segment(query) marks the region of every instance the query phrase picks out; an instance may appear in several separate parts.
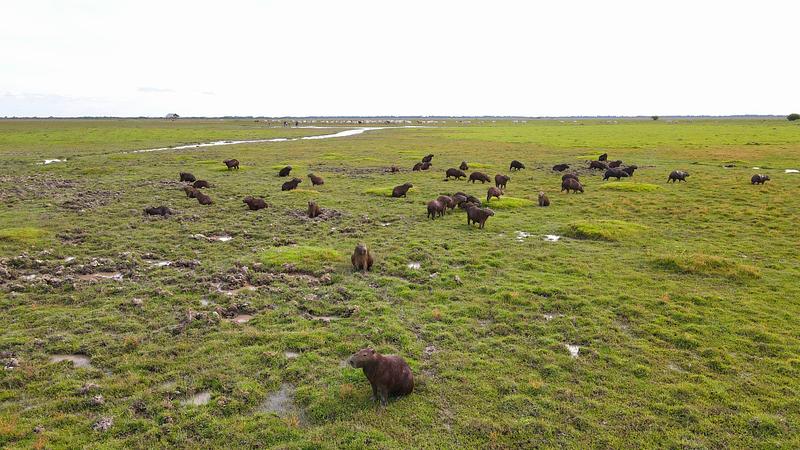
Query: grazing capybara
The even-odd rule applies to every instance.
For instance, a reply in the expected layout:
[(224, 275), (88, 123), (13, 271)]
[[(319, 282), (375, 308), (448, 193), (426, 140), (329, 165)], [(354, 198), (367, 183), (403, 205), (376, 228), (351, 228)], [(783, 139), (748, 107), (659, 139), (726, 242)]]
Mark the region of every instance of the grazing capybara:
[(312, 173), (311, 172), (308, 176), (312, 182), (312, 186), (322, 185), (325, 183), (324, 182), (323, 178)]
[(582, 184), (576, 179), (572, 178), (568, 178), (562, 181), (562, 187), (561, 192), (566, 190), (568, 194), (572, 190), (574, 194), (579, 191), (583, 194), (584, 190)]
[(186, 193), (187, 198), (195, 198), (196, 194), (198, 191), (196, 188), (190, 185), (188, 185), (183, 188), (185, 193)]
[(496, 187), (505, 189), (508, 181), (510, 181), (510, 177), (500, 174), (496, 174), (495, 179), (495, 181)]
[(423, 165), (423, 163), (419, 162), (421, 163), (417, 163), (413, 166), (412, 171), (420, 171)]
[(370, 348), (365, 348), (352, 355), (346, 362), (353, 368), (361, 368), (371, 385), (374, 401), (380, 401), (381, 406), (387, 406), (389, 397), (412, 394), (414, 386), (413, 375), (409, 366), (402, 357), (391, 355), (382, 355)]
[(453, 209), (456, 205), (455, 201), (452, 197), (444, 195), (440, 195), (436, 200), (444, 204), (445, 208)]
[(212, 200), (210, 196), (200, 191), (196, 191), (195, 197), (198, 201), (199, 204), (204, 205), (210, 205), (213, 203)]
[(589, 165), (589, 169), (594, 169), (605, 170), (609, 169), (606, 163), (601, 161), (590, 161)]
[(503, 191), (496, 187), (490, 187), (487, 192), (487, 204), (493, 196), (498, 199), (499, 199), (502, 194), (503, 196)]
[(567, 173), (562, 176), (562, 181), (567, 180), (565, 179), (571, 178), (575, 179), (579, 181), (579, 178), (577, 174), (573, 173)]
[(459, 179), (466, 176), (466, 174), (461, 170), (453, 168), (449, 168), (446, 172), (446, 179), (450, 179), (448, 178), (453, 177), (457, 180), (461, 180)]
[(445, 204), (437, 200), (432, 200), (427, 203), (427, 217), (434, 219), (438, 216), (444, 216), (446, 207)]
[(622, 161), (620, 160), (615, 160), (617, 161), (612, 161), (608, 162), (608, 167), (611, 168), (616, 168), (622, 165)]
[(550, 201), (546, 194), (544, 192), (540, 191), (538, 195), (538, 203), (540, 207), (546, 207), (550, 206)]
[(315, 218), (322, 214), (322, 212), (320, 208), (315, 202), (309, 200), (308, 205), (308, 217), (311, 218)]
[(422, 171), (429, 170), (432, 166), (433, 165), (429, 162), (423, 162), (422, 164), (421, 162), (420, 170), (424, 170)]
[(248, 196), (243, 199), (243, 203), (247, 204), (249, 209), (254, 211), (266, 208), (266, 202), (261, 198), (255, 198), (251, 196)]
[(668, 184), (671, 180), (673, 183), (677, 181), (682, 181), (686, 182), (686, 178), (690, 174), (684, 171), (674, 170), (670, 173), (670, 174), (668, 178)]
[(467, 202), (467, 196), (459, 193), (455, 193), (451, 198), (453, 199), (455, 205), (460, 207), (463, 204)]
[(466, 161), (462, 161), (459, 167), (459, 169), (465, 171), (469, 169), (469, 167)]
[(632, 166), (628, 166), (622, 169), (624, 171), (631, 177), (633, 176), (636, 169), (638, 169), (638, 166), (634, 165), (630, 165)]
[(475, 181), (481, 181), (482, 184), (486, 182), (490, 182), (490, 178), (486, 174), (479, 172), (472, 172), (469, 177), (469, 181), (473, 183), (473, 185)]
[(145, 214), (150, 215), (157, 215), (166, 217), (172, 214), (172, 211), (168, 207), (164, 206), (160, 206), (158, 207), (150, 207), (144, 209)]
[(362, 270), (365, 272), (371, 269), (373, 263), (373, 259), (368, 249), (365, 244), (359, 243), (355, 248), (354, 252), (351, 257), (351, 262), (355, 270)]
[(292, 169), (292, 166), (286, 166), (279, 171), (278, 176), (281, 177), (288, 177)]
[(192, 182), (196, 181), (196, 179), (194, 175), (190, 173), (184, 172), (180, 172), (179, 177), (180, 175), (180, 181), (183, 182)]
[(228, 170), (235, 169), (239, 170), (239, 161), (236, 159), (228, 159), (223, 161), (223, 162), (227, 167)]
[(208, 181), (204, 180), (197, 180), (193, 183), (193, 187), (197, 189), (207, 188), (211, 188), (211, 185)]
[(752, 176), (751, 180), (751, 184), (755, 185), (756, 184), (762, 184), (762, 186), (765, 182), (770, 180), (770, 179), (769, 175), (761, 174), (756, 174)]
[(284, 191), (288, 191), (296, 189), (298, 186), (302, 181), (300, 178), (295, 178), (282, 184), (282, 186), (281, 190)]
[(606, 180), (610, 178), (616, 178), (618, 182), (622, 177), (629, 177), (628, 173), (621, 169), (617, 168), (609, 168), (604, 174), (603, 180), (605, 181)]
[(602, 154), (598, 157), (598, 161), (606, 161), (609, 154), (605, 153), (603, 154)]
[(431, 159), (435, 156), (432, 154), (430, 154), (422, 158), (422, 162), (425, 163), (429, 163), (433, 160)]
[(392, 195), (390, 196), (397, 198), (402, 197), (406, 197), (406, 195), (409, 189), (413, 187), (414, 186), (410, 183), (405, 183), (405, 184), (398, 186), (394, 187), (392, 191)]
[(510, 169), (511, 171), (525, 169), (525, 165), (517, 160), (513, 160), (510, 165)]
[(486, 220), (490, 217), (494, 215), (494, 213), (491, 209), (487, 208), (481, 208), (473, 204), (467, 204), (467, 207), (465, 208), (467, 215), (467, 224), (469, 225), (473, 223), (478, 224), (480, 229), (484, 228)]
[(391, 166), (388, 171), (391, 173), (397, 173), (401, 170), (396, 166)]
[(554, 166), (553, 166), (552, 170), (555, 171), (561, 172), (569, 168), (570, 167), (569, 164), (558, 164)]

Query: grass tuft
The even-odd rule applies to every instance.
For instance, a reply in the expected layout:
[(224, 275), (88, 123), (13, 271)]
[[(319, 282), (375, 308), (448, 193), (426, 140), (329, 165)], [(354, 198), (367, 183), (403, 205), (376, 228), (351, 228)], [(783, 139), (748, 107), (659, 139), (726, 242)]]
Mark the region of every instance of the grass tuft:
[(344, 262), (345, 258), (340, 252), (334, 249), (314, 246), (286, 246), (267, 249), (260, 254), (260, 259), (265, 265), (276, 268), (280, 268), (285, 264), (290, 264), (294, 265), (296, 269), (311, 272), (318, 272), (325, 268)]
[(12, 228), (0, 229), (0, 241), (24, 242), (33, 242), (38, 240), (46, 235), (47, 231), (43, 229), (31, 227), (20, 227), (18, 228)]
[(580, 220), (569, 223), (565, 234), (574, 238), (583, 239), (609, 241), (619, 241), (634, 236), (647, 229), (646, 226), (618, 220)]
[(645, 192), (654, 191), (660, 189), (660, 186), (648, 183), (622, 182), (609, 182), (600, 186), (599, 189), (605, 189), (618, 191), (639, 192)]
[(515, 208), (535, 206), (536, 202), (526, 199), (511, 197), (505, 197), (505, 196), (498, 199), (494, 198), (490, 201), (484, 204), (488, 207), (494, 209), (502, 209)]
[(739, 263), (730, 259), (712, 255), (698, 253), (696, 254), (681, 255), (675, 254), (659, 257), (653, 260), (656, 267), (678, 273), (685, 274), (712, 276), (720, 276), (735, 280), (745, 280), (759, 278), (760, 274), (759, 269), (753, 266)]

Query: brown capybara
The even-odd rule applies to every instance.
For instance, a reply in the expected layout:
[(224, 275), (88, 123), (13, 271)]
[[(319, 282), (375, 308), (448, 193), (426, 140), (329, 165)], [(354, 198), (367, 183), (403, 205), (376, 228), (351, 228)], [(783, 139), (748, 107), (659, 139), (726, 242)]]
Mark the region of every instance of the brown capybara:
[(469, 177), (469, 181), (473, 183), (473, 185), (475, 181), (481, 181), (482, 184), (486, 182), (490, 182), (490, 178), (486, 174), (479, 172), (472, 172)]
[(450, 198), (452, 198), (455, 205), (460, 207), (463, 203), (467, 202), (467, 196), (461, 193), (456, 193)]
[(362, 270), (365, 272), (371, 269), (373, 263), (373, 259), (368, 249), (365, 244), (359, 243), (355, 248), (354, 252), (351, 257), (351, 262), (355, 270)]
[(465, 171), (469, 169), (469, 167), (466, 161), (462, 161), (459, 167), (460, 170)]
[(606, 161), (609, 154), (605, 153), (603, 154), (602, 154), (598, 157), (598, 161)]
[(630, 165), (622, 169), (624, 171), (628, 174), (629, 178), (633, 176), (636, 169), (638, 169), (638, 166), (634, 165)]
[(668, 184), (671, 180), (674, 183), (678, 181), (682, 181), (686, 182), (686, 177), (689, 176), (689, 173), (684, 171), (674, 170), (670, 173), (670, 174), (668, 178)]
[(421, 163), (417, 163), (413, 166), (412, 171), (420, 171), (423, 165), (423, 163), (419, 162)]
[(197, 189), (207, 188), (211, 188), (211, 185), (208, 181), (204, 180), (197, 180), (193, 183), (193, 187)]
[(433, 160), (431, 159), (435, 156), (432, 154), (430, 154), (422, 158), (422, 162), (425, 163), (429, 163)]
[(513, 160), (510, 164), (510, 169), (508, 169), (512, 171), (516, 170), (520, 170), (525, 169), (525, 165), (517, 160)]
[(555, 171), (561, 172), (569, 168), (569, 164), (558, 164), (554, 166), (553, 166), (552, 170)]
[(616, 161), (612, 161), (608, 162), (608, 167), (611, 168), (616, 168), (622, 165), (622, 161), (620, 160), (614, 160)]
[(253, 211), (262, 209), (266, 208), (266, 202), (261, 198), (257, 198), (250, 196), (248, 196), (243, 199), (243, 203), (247, 204), (248, 208)]
[(292, 166), (286, 166), (279, 171), (278, 176), (281, 177), (288, 177), (292, 169)]
[(312, 173), (311, 172), (308, 176), (312, 182), (312, 186), (322, 185), (325, 183), (324, 182), (323, 178)]
[(150, 207), (144, 209), (145, 214), (150, 215), (156, 215), (165, 217), (171, 215), (172, 211), (168, 207), (164, 206), (160, 206), (158, 207)]
[(540, 191), (538, 195), (538, 203), (540, 207), (546, 207), (550, 206), (550, 201), (546, 194), (544, 192)]
[(589, 169), (607, 170), (608, 168), (607, 164), (605, 162), (599, 161), (590, 161), (589, 165)]
[(502, 194), (503, 196), (503, 193), (499, 188), (495, 187), (490, 187), (487, 192), (487, 203), (489, 202), (492, 197), (496, 197), (498, 200)]
[(449, 168), (446, 172), (446, 180), (453, 176), (457, 181), (461, 178), (466, 177), (466, 175), (462, 170), (453, 168)]
[(436, 200), (444, 204), (445, 208), (454, 209), (456, 205), (455, 201), (452, 197), (444, 195), (440, 195)]
[(198, 190), (195, 195), (195, 197), (198, 201), (199, 204), (204, 205), (210, 205), (213, 203), (211, 197), (208, 195)]
[(420, 168), (420, 170), (424, 170), (423, 171), (429, 170), (432, 166), (433, 165), (429, 162), (423, 162)]
[(438, 216), (444, 216), (446, 207), (443, 203), (437, 200), (432, 200), (427, 203), (427, 217), (434, 219)]
[(401, 170), (396, 166), (391, 166), (388, 170), (388, 172), (393, 173), (397, 173)]
[(572, 178), (568, 178), (562, 181), (562, 187), (561, 192), (566, 190), (568, 194), (572, 190), (574, 194), (579, 191), (583, 194), (584, 190), (582, 184), (576, 179)]
[(180, 175), (180, 181), (183, 182), (192, 182), (196, 181), (196, 179), (194, 175), (190, 173), (184, 172), (180, 172), (179, 177)]
[(308, 205), (308, 217), (311, 218), (315, 218), (322, 214), (322, 212), (319, 206), (314, 202), (309, 200)]
[(625, 171), (618, 168), (609, 168), (604, 174), (603, 179), (604, 181), (610, 178), (616, 178), (618, 182), (622, 177), (627, 177), (630, 175)]
[(365, 348), (352, 355), (346, 362), (353, 368), (361, 368), (371, 385), (374, 401), (380, 401), (381, 406), (387, 406), (389, 397), (407, 395), (413, 393), (414, 383), (412, 371), (404, 359), (398, 356), (390, 355), (383, 356), (370, 348)]
[(228, 159), (223, 161), (223, 162), (226, 166), (228, 170), (235, 169), (239, 170), (239, 161), (236, 159)]
[(190, 185), (186, 185), (183, 189), (186, 194), (187, 198), (195, 198), (196, 194), (198, 191), (197, 189)]
[(398, 186), (394, 187), (392, 191), (392, 197), (397, 198), (402, 197), (406, 197), (406, 195), (409, 189), (413, 187), (414, 186), (410, 183), (405, 183), (405, 184)]
[(572, 178), (578, 180), (579, 180), (579, 178), (577, 174), (573, 173), (567, 173), (562, 176), (562, 181), (566, 180), (568, 178)]
[(510, 177), (500, 174), (496, 174), (495, 179), (495, 181), (496, 187), (500, 188), (505, 189), (508, 181), (510, 181)]
[(282, 184), (282, 186), (281, 190), (284, 191), (288, 191), (296, 189), (298, 186), (302, 181), (300, 178), (295, 178)]
[(770, 179), (769, 175), (761, 174), (756, 174), (752, 176), (751, 180), (751, 184), (755, 185), (756, 184), (762, 184), (762, 186), (765, 182), (770, 180)]
[(490, 217), (494, 215), (494, 213), (491, 209), (487, 208), (481, 208), (473, 204), (468, 203), (465, 209), (467, 214), (467, 224), (469, 225), (473, 223), (478, 224), (480, 229), (484, 228), (486, 220)]

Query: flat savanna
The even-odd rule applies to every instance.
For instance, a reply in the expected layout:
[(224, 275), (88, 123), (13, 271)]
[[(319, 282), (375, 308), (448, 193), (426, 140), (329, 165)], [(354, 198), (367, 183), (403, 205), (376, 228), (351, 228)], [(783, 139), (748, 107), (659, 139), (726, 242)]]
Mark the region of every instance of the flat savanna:
[[(0, 120), (0, 395), (0, 448), (282, 447), (287, 448), (588, 448), (751, 448), (800, 446), (800, 281), (800, 174), (785, 171), (800, 168), (800, 124), (783, 120), (661, 120), (446, 121), (417, 128), (389, 128), (341, 138), (258, 143), (133, 153), (137, 150), (211, 141), (284, 138), (328, 134), (345, 129), (291, 128), (250, 120)], [(488, 202), (494, 213), (483, 229), (467, 224), (466, 213), (458, 208), (437, 219), (426, 218), (426, 202), (461, 190), (484, 201), (490, 184), (445, 180), (445, 171), (464, 161), (475, 171), (511, 176), (502, 198)], [(377, 407), (363, 373), (343, 363), (364, 346), (404, 357), (415, 373), (415, 392)], [(639, 167), (633, 177), (611, 182), (585, 167), (602, 153)], [(202, 205), (184, 194), (180, 171), (210, 182), (211, 205)], [(579, 174), (585, 193), (560, 193), (562, 175), (550, 168), (561, 162)], [(366, 244), (375, 260), (371, 272), (353, 272), (349, 258), (358, 242)], [(278, 171), (287, 164), (302, 181), (297, 190), (282, 192)], [(268, 208), (251, 212), (243, 202), (245, 196), (263, 197)], [(163, 205), (174, 211), (169, 217), (147, 216), (142, 210)], [(390, 198), (391, 187), (412, 182), (406, 198)], [(410, 171), (427, 153), (434, 155), (429, 171)], [(688, 171), (687, 182), (666, 183), (671, 170)], [(309, 200), (323, 208), (320, 218), (305, 217)], [(755, 173), (771, 175), (765, 185), (750, 184)], [(536, 206), (540, 190), (551, 199), (549, 208)], [(222, 160), (239, 159), (239, 170), (228, 170)], [(308, 173), (320, 175), (326, 183), (312, 187)], [(512, 159), (525, 163), (525, 170), (508, 171)]]

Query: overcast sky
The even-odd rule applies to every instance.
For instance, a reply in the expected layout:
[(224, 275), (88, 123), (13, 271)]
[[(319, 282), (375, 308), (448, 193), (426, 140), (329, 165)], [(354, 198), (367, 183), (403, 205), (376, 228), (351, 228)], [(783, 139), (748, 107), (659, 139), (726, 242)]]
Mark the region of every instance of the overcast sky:
[(162, 116), (171, 111), (186, 116), (255, 115), (280, 116), (333, 115), (677, 115), (786, 114), (800, 110), (800, 59), (798, 26), (800, 2), (794, 1), (517, 1), (282, 1), (230, 0), (224, 1), (142, 0), (2, 0), (0, 35), (0, 116)]

